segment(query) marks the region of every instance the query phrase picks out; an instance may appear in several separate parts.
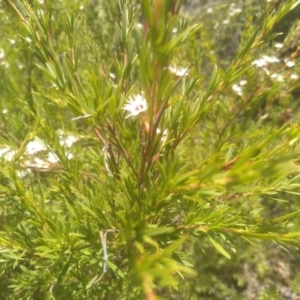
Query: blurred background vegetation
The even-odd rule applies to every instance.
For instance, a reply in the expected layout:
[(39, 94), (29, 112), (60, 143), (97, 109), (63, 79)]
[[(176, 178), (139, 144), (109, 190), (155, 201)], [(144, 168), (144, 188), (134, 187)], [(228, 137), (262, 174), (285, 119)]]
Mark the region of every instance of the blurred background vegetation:
[[(19, 251), (25, 239), (27, 250), (31, 247), (29, 241), (38, 234), (33, 221), (29, 222), (31, 211), (30, 203), (24, 208), (21, 195), (28, 193), (40, 199), (39, 205), (53, 214), (53, 226), (60, 223), (59, 216), (64, 215), (67, 207), (75, 201), (76, 192), (71, 186), (68, 191), (66, 187), (70, 177), (82, 187), (101, 185), (101, 189), (90, 189), (91, 197), (102, 199), (113, 199), (113, 183), (105, 180), (105, 172), (99, 169), (99, 159), (103, 163), (97, 139), (87, 123), (70, 121), (74, 116), (64, 100), (63, 92), (54, 85), (49, 84), (49, 79), (38, 65), (42, 63), (35, 53), (34, 41), (28, 40), (26, 29), (2, 0), (0, 6), (0, 96), (1, 132), (0, 139), (2, 166), (12, 177), (12, 167), (8, 162), (12, 149), (22, 149), (23, 142), (37, 136), (48, 144), (38, 153), (34, 150), (21, 158), (14, 166), (19, 174), (14, 187), (4, 174), (0, 175), (0, 236), (9, 236), (18, 241), (8, 256), (0, 238), (0, 299), (143, 299), (140, 293), (133, 288), (128, 278), (111, 263), (109, 267), (115, 271), (102, 285), (88, 284), (99, 268), (97, 256), (102, 257), (101, 251), (83, 244), (81, 253), (68, 256), (67, 260), (80, 260), (77, 267), (71, 270), (70, 279), (63, 279), (69, 267), (61, 260), (55, 263), (61, 267), (61, 274), (50, 274), (47, 265), (42, 262), (44, 258), (53, 259), (58, 253), (52, 253), (32, 259)], [(213, 152), (224, 140), (238, 146), (232, 148), (229, 161), (234, 158), (238, 147), (243, 148), (245, 131), (250, 132), (250, 140), (257, 140), (257, 132), (267, 136), (270, 128), (276, 130), (287, 124), (293, 124), (297, 127), (299, 122), (300, 30), (300, 5), (275, 24), (272, 37), (251, 53), (253, 64), (242, 77), (219, 95), (219, 103), (193, 129), (184, 146), (186, 156), (194, 165), (206, 157), (207, 152)], [(251, 242), (232, 235), (226, 247), (236, 248), (236, 252), (231, 252), (231, 259), (226, 258), (205, 238), (196, 243), (188, 243), (182, 252), (190, 252), (189, 263), (193, 266), (198, 275), (181, 281), (175, 289), (159, 288), (158, 296), (166, 299), (300, 299), (300, 255), (298, 246), (267, 241)], [(72, 58), (72, 50), (76, 51), (78, 63), (76, 72), (88, 78), (91, 70), (96, 67), (100, 78), (106, 76), (111, 84), (116, 84), (120, 77), (115, 61), (120, 59), (122, 52), (119, 48), (117, 23), (123, 18), (118, 1), (89, 1), (85, 0), (35, 1), (30, 3), (38, 18), (42, 18), (46, 5), (51, 21), (51, 37), (55, 52)], [(181, 12), (182, 20), (179, 26), (183, 28), (194, 23), (201, 24), (201, 32), (195, 37), (186, 41), (176, 54), (177, 65), (192, 66), (190, 73), (195, 74), (202, 80), (195, 88), (204, 89), (209, 83), (215, 64), (225, 71), (230, 65), (241, 42), (248, 39), (247, 28), (254, 25), (263, 26), (266, 11), (278, 8), (283, 1), (237, 0), (224, 1), (185, 0)], [(274, 193), (251, 196), (244, 195), (237, 199), (240, 209), (251, 210), (253, 220), (259, 215), (267, 219), (274, 218), (300, 210), (299, 190), (293, 189), (289, 193), (280, 190)], [(71, 41), (65, 28), (73, 21), (71, 16), (75, 16), (74, 49), (70, 48)], [(83, 235), (87, 244), (100, 237), (88, 236), (84, 227), (78, 225), (78, 233)], [(234, 202), (235, 198), (229, 193), (219, 197), (220, 203), (228, 201)], [(51, 147), (61, 161), (50, 160), (47, 150)], [(300, 230), (299, 217), (295, 217), (291, 226), (295, 232)], [(62, 284), (54, 286), (50, 285), (53, 276), (58, 276)], [(138, 73), (133, 71), (127, 85), (137, 80)], [(37, 108), (41, 117), (38, 123), (33, 112)], [(115, 256), (116, 261), (124, 255), (119, 249)], [(86, 218), (86, 226), (97, 226)], [(38, 244), (32, 244), (32, 257)], [(33, 271), (35, 262), (40, 269)], [(83, 175), (84, 181), (75, 177)], [(110, 248), (117, 250), (117, 243)], [(139, 1), (130, 1), (137, 6)], [(12, 191), (8, 196), (7, 188)]]

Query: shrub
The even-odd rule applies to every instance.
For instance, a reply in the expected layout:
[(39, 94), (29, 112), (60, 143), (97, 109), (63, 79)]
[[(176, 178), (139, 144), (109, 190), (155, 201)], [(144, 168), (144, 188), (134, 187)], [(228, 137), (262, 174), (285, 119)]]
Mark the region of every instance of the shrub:
[[(283, 45), (273, 42), (278, 36), (273, 27), (298, 5), (300, 1), (288, 1), (275, 7), (268, 2), (250, 8), (260, 7), (255, 18), (246, 14), (237, 40), (238, 47), (224, 59), (221, 44), (217, 50), (208, 21), (194, 21), (179, 11), (183, 1), (159, 0), (126, 1), (93, 3), (62, 1), (31, 2), (6, 0), (6, 10), (2, 12), (7, 30), (2, 49), (3, 127), (1, 157), (0, 289), (3, 299), (119, 299), (147, 298), (186, 299), (240, 297), (245, 281), (237, 279), (234, 293), (219, 272), (230, 258), (239, 263), (253, 260), (244, 241), (261, 247), (260, 239), (294, 250), (300, 235), (298, 220), (299, 206), (293, 195), (297, 195), (299, 186), (299, 127), (297, 123), (298, 49), (286, 54)], [(231, 265), (230, 274), (237, 274), (241, 271)], [(277, 295), (270, 285), (266, 293)], [(294, 40), (296, 36), (286, 35), (286, 39)], [(203, 269), (209, 276), (198, 275)], [(266, 273), (262, 266), (261, 275)]]

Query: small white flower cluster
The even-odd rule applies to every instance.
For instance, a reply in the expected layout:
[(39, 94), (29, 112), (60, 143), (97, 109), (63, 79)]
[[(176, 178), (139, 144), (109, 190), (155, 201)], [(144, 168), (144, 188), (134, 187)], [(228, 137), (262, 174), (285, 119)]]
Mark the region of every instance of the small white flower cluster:
[(287, 67), (291, 68), (291, 67), (295, 66), (295, 62), (291, 60), (287, 59), (284, 59), (284, 61)]
[(75, 142), (78, 141), (79, 138), (75, 136), (71, 135), (66, 135), (68, 136), (61, 135), (60, 138), (60, 143), (63, 147), (64, 146), (68, 148), (72, 147)]
[[(35, 138), (27, 144), (24, 153), (22, 157), (22, 170), (17, 171), (17, 176), (22, 177), (26, 176), (30, 173), (32, 168), (39, 169), (50, 169), (53, 164), (59, 163), (59, 158), (55, 154), (50, 151), (47, 151), (48, 149), (43, 141), (38, 138)], [(63, 135), (61, 131), (59, 131), (60, 136), (59, 140), (61, 145), (70, 149), (74, 143), (78, 140), (78, 137), (71, 135)], [(12, 161), (17, 151), (9, 147), (0, 148), (0, 158), (1, 158), (7, 161)], [(67, 153), (67, 159), (71, 159), (75, 156), (71, 153)]]
[(279, 49), (283, 47), (283, 43), (275, 43), (274, 47), (275, 45), (275, 48), (277, 48)]
[(257, 59), (252, 62), (252, 65), (254, 65), (258, 67), (261, 67), (266, 66), (271, 63), (276, 63), (281, 61), (276, 57), (274, 56), (269, 56), (263, 55), (261, 58)]
[(183, 77), (188, 75), (188, 71), (189, 69), (187, 68), (181, 67), (171, 66), (170, 66), (166, 69), (168, 69), (175, 75), (179, 77)]
[[(239, 14), (243, 11), (240, 7), (236, 7), (236, 4), (235, 3), (231, 3), (229, 7), (228, 14), (226, 19), (223, 19), (222, 24), (225, 25), (230, 24), (231, 20), (231, 19), (234, 15)], [(215, 28), (219, 27), (219, 23), (217, 21), (216, 24), (214, 28)]]
[[(268, 75), (269, 75), (272, 80), (279, 82), (284, 82), (284, 81), (286, 77), (281, 74), (276, 73), (278, 72), (273, 72), (273, 73), (268, 69), (268, 65), (275, 63), (279, 63), (280, 61), (277, 57), (273, 56), (271, 56), (263, 55), (262, 57), (253, 61), (252, 64), (253, 65), (257, 67), (263, 67), (264, 72)], [(285, 58), (284, 61), (285, 65), (289, 68), (291, 68), (295, 66), (295, 62), (291, 59)], [(296, 74), (289, 74), (291, 75), (286, 75), (289, 76), (292, 80), (296, 80), (300, 77)], [(284, 44), (280, 43), (277, 43), (273, 46), (276, 48), (282, 48)]]
[[(274, 56), (267, 56), (265, 55), (260, 58), (253, 61), (252, 64), (252, 65), (256, 65), (258, 67), (262, 67), (272, 63), (277, 63), (281, 61), (276, 57)], [(289, 59), (284, 59), (285, 64), (289, 67), (291, 67), (295, 66), (295, 63)]]
[(271, 78), (279, 82), (284, 82), (284, 77), (280, 74), (276, 73), (272, 73), (274, 74), (271, 74)]
[(241, 80), (240, 82), (232, 85), (232, 88), (237, 94), (241, 96), (243, 91), (242, 89), (242, 85), (243, 86), (247, 84), (247, 81), (245, 80)]
[(0, 157), (1, 157), (6, 160), (8, 161), (12, 161), (16, 152), (16, 151), (8, 147), (3, 147), (5, 148), (0, 148)]
[(239, 8), (235, 7), (236, 4), (235, 3), (231, 3), (229, 9), (229, 15), (230, 17), (240, 13), (242, 12), (242, 9), (238, 7)]

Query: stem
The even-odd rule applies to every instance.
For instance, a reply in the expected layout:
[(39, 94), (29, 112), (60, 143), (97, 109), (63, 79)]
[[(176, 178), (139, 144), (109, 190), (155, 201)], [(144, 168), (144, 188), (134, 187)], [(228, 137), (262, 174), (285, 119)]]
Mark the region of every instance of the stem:
[(109, 143), (106, 142), (102, 136), (99, 131), (95, 126), (93, 129), (99, 140), (102, 142), (103, 146), (107, 147), (107, 150), (110, 156), (112, 162), (114, 166), (115, 172), (114, 176), (119, 180), (120, 180), (120, 177), (117, 163), (116, 162), (114, 154), (110, 146), (109, 147)]
[(115, 133), (110, 125), (111, 124), (106, 124), (106, 125), (108, 129), (111, 133), (111, 137), (115, 139), (115, 141), (114, 143), (111, 139), (110, 141), (123, 155), (123, 156), (128, 164), (132, 170), (137, 179), (138, 178), (138, 174), (131, 160), (130, 156), (124, 149), (121, 145), (116, 138)]

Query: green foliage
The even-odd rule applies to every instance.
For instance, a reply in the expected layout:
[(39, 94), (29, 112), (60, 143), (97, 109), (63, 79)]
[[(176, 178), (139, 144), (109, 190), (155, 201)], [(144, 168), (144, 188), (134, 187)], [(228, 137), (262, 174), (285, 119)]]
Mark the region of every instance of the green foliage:
[[(248, 14), (241, 15), (238, 47), (224, 59), (222, 50), (211, 35), (209, 12), (199, 21), (180, 13), (183, 1), (144, 0), (140, 1), (128, 0), (92, 2), (5, 0), (1, 11), (7, 36), (3, 39), (1, 63), (2, 117), (0, 186), (0, 299), (129, 299), (224, 299), (232, 296), (225, 279), (217, 275), (228, 260), (260, 264), (247, 253), (243, 254), (241, 250), (251, 246), (262, 247), (262, 241), (296, 251), (300, 235), (300, 225), (297, 217), (300, 209), (295, 197), (299, 194), (299, 133), (297, 101), (299, 96), (299, 48), (289, 52), (283, 47), (278, 48), (273, 40), (278, 37), (274, 29), (300, 2), (289, 0), (274, 7), (272, 3), (252, 4)], [(270, 284), (259, 297), (281, 297), (278, 289)], [(239, 278), (241, 270), (234, 270), (238, 289), (245, 285), (246, 278)], [(290, 33), (285, 36), (289, 43), (298, 37)], [(242, 294), (235, 291), (235, 299), (242, 299)], [(253, 20), (251, 9), (259, 12)], [(261, 277), (268, 271), (261, 267)]]

